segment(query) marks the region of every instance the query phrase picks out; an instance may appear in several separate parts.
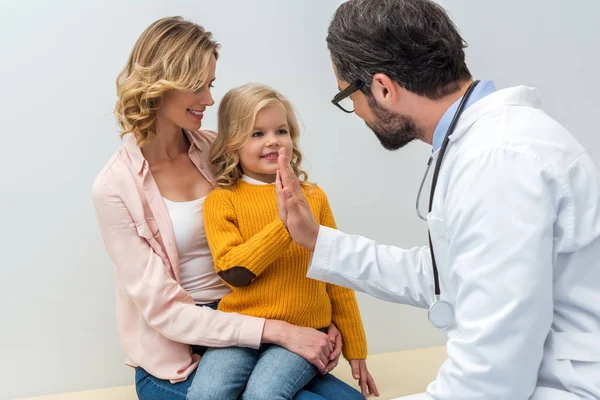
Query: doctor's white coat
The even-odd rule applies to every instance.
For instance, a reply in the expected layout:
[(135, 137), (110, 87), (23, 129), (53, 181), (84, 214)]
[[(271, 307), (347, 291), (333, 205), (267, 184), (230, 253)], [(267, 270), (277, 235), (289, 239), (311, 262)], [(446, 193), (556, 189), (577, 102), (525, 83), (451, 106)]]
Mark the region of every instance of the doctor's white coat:
[[(483, 98), (464, 111), (453, 134), (440, 171), (432, 212), (427, 216), (440, 277), (442, 298), (455, 306), (455, 323), (446, 329), (448, 358), (439, 371), (436, 379), (419, 398), (441, 400), (525, 400), (600, 399), (600, 175), (588, 154), (569, 132), (541, 110), (537, 93), (533, 88), (517, 87), (498, 91)], [(321, 226), (308, 276), (364, 292), (384, 300), (427, 308), (433, 302), (433, 282), (429, 247), (408, 249), (379, 245), (368, 239)]]

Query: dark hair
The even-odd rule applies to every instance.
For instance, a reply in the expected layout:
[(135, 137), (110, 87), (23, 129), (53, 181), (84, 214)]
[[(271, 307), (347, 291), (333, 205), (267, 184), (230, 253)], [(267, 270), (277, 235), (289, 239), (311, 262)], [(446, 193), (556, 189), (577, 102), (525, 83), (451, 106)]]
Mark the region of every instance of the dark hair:
[(350, 0), (339, 6), (328, 29), (327, 42), (339, 78), (349, 83), (359, 80), (365, 83), (361, 90), (370, 97), (373, 74), (384, 73), (408, 91), (434, 99), (438, 99), (459, 89), (459, 85), (472, 77), (465, 63), (464, 49), (467, 45), (455, 25), (441, 6), (429, 0)]

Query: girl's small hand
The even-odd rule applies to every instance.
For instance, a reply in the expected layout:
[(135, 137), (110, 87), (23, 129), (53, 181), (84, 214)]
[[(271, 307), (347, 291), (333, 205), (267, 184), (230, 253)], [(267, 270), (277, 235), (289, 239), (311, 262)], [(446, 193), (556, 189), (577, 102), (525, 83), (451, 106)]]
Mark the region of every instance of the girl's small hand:
[(373, 379), (367, 368), (366, 360), (351, 360), (349, 361), (352, 371), (353, 378), (359, 380), (359, 385), (361, 389), (362, 395), (366, 397), (368, 393), (369, 394), (374, 394), (375, 396), (379, 396), (379, 392)]

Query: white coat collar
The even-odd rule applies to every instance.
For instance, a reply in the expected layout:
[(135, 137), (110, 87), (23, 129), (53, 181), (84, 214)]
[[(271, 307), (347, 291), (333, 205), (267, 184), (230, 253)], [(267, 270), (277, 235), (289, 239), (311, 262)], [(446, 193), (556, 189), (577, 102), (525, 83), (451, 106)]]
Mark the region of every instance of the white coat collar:
[(516, 106), (525, 106), (537, 108), (541, 108), (541, 99), (536, 89), (531, 87), (521, 86), (517, 86), (500, 90), (493, 93), (480, 100), (464, 111), (459, 120), (455, 130), (450, 137), (450, 141), (453, 142), (460, 140), (476, 121), (486, 114), (507, 105)]

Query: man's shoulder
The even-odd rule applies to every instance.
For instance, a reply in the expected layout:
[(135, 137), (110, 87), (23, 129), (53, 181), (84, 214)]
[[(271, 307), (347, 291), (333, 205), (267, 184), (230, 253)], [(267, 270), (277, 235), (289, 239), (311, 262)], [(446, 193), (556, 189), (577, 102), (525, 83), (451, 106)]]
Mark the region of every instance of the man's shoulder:
[[(539, 108), (510, 106), (503, 110), (497, 110), (483, 116), (476, 122), (460, 147), (462, 160), (468, 163), (471, 158), (495, 152), (499, 152), (519, 154), (537, 161), (547, 169), (553, 170), (559, 175), (563, 173), (572, 161), (585, 153), (585, 149), (567, 129)], [(496, 158), (500, 161), (504, 158)]]

